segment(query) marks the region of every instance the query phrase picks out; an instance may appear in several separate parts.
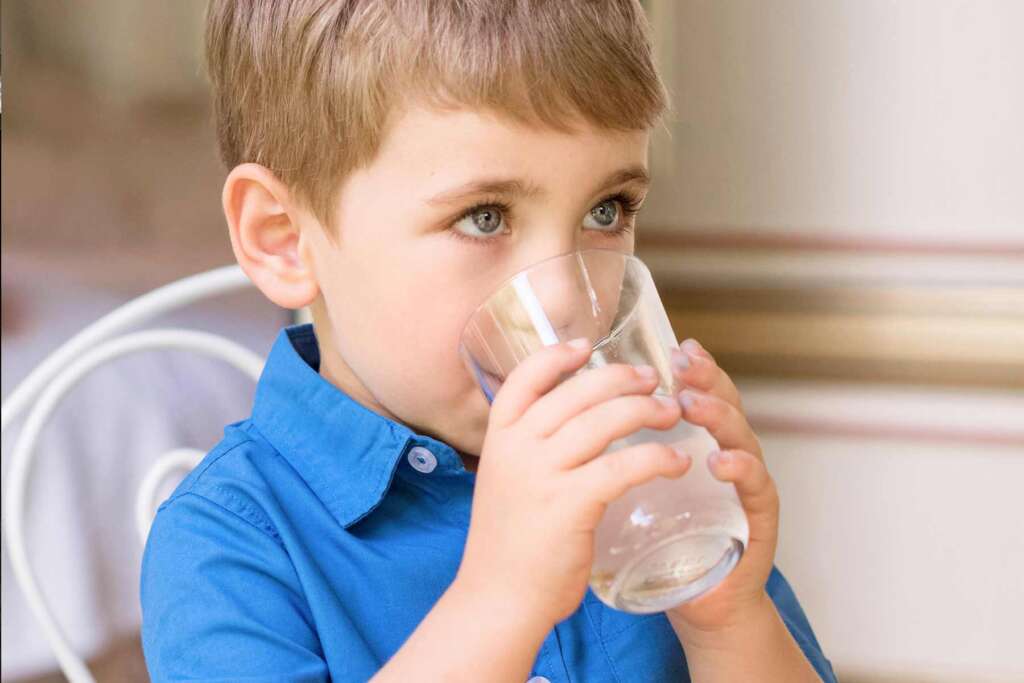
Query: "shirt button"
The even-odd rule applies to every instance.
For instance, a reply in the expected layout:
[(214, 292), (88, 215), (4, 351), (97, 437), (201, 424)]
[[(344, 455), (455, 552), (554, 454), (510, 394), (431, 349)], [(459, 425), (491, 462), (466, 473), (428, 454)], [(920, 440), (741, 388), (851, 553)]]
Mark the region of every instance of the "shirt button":
[(535, 676), (528, 679), (527, 683), (550, 683), (549, 679), (543, 676)]
[(418, 471), (426, 474), (431, 472), (437, 467), (437, 460), (433, 453), (426, 448), (420, 446), (416, 446), (411, 449), (408, 455), (408, 461), (411, 466)]

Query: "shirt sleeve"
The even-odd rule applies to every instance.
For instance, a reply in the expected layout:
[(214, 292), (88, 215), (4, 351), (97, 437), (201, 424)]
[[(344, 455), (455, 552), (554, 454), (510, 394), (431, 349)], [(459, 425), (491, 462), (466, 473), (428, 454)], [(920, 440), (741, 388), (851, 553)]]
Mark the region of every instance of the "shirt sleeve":
[(814, 634), (809, 622), (790, 585), (778, 569), (773, 567), (766, 585), (766, 591), (773, 601), (780, 616), (791, 634), (824, 683), (836, 683), (837, 681), (830, 662), (825, 656)]
[(230, 681), (254, 683), (276, 681), (327, 681), (329, 676), (311, 614), (290, 559), (272, 527), (248, 507), (235, 511), (202, 495), (187, 492), (167, 502), (154, 519), (143, 558), (141, 586), (143, 650), (152, 681)]

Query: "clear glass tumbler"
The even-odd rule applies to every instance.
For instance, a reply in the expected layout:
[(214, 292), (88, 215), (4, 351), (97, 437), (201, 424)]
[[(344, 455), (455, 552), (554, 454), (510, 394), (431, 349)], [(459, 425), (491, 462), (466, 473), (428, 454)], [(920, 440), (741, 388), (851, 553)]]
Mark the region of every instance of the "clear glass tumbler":
[[(471, 316), (461, 336), (460, 354), (490, 402), (514, 366), (540, 348), (584, 336), (591, 341), (593, 350), (588, 364), (576, 372), (612, 363), (654, 366), (661, 382), (653, 393), (674, 396), (678, 391), (670, 366), (670, 350), (679, 346), (648, 268), (635, 256), (610, 249), (588, 249), (548, 258), (508, 278)], [(670, 430), (642, 429), (609, 445), (605, 453), (635, 444), (653, 441), (677, 445), (694, 458), (690, 469), (681, 479), (658, 478), (632, 489), (610, 504), (595, 533), (595, 559), (589, 584), (596, 595), (609, 606), (631, 613), (651, 613), (665, 610), (699, 596), (720, 582), (735, 567), (748, 541), (748, 524), (733, 485), (712, 478), (705, 459), (718, 445), (706, 429), (681, 420)]]

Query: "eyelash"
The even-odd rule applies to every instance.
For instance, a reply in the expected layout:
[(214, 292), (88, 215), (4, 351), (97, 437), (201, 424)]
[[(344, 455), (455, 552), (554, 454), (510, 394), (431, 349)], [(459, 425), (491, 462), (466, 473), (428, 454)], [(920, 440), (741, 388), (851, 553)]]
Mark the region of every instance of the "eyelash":
[[(612, 231), (599, 231), (611, 236), (618, 236), (630, 232), (633, 228), (631, 219), (638, 213), (642, 203), (642, 199), (636, 195), (627, 191), (621, 191), (598, 200), (596, 206), (608, 201), (616, 201), (621, 208), (622, 216), (622, 226)], [(499, 200), (482, 202), (474, 205), (459, 215), (451, 224), (447, 232), (454, 238), (475, 244), (488, 246), (499, 241), (494, 238), (480, 238), (469, 236), (453, 228), (456, 223), (482, 209), (489, 208), (497, 209), (507, 218), (511, 208), (505, 203)]]

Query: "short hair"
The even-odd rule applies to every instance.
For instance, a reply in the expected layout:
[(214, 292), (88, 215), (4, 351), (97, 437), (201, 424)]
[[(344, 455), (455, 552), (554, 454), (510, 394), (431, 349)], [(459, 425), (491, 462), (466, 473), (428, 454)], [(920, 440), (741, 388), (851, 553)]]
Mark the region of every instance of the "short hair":
[(390, 113), (405, 102), (422, 101), (435, 106), (491, 109), (525, 123), (569, 131), (574, 116), (605, 130), (638, 130), (655, 126), (669, 107), (668, 95), (653, 64), (649, 25), (638, 0), (211, 0), (207, 9), (205, 34), (206, 68), (211, 81), (219, 152), (228, 168), (250, 161), (266, 166), (308, 206), (329, 232), (333, 231), (332, 206), (341, 183), (348, 174), (373, 161), (385, 134)]

